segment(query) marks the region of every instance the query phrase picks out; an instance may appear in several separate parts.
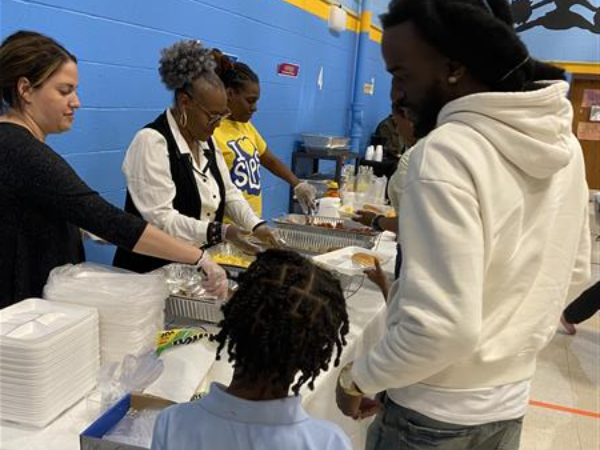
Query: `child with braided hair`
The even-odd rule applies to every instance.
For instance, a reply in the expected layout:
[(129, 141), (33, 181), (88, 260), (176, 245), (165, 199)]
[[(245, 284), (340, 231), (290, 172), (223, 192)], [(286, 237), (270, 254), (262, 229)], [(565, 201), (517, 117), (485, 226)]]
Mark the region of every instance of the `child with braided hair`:
[[(335, 353), (334, 366), (338, 366), (349, 325), (344, 296), (338, 280), (329, 273), (295, 252), (283, 250), (270, 250), (261, 253), (243, 276), (238, 290), (223, 308), (224, 318), (220, 324), (220, 332), (213, 338), (218, 344), (217, 358), (225, 351), (234, 367), (233, 378), (229, 386), (213, 383), (209, 394), (201, 400), (168, 408), (158, 416), (151, 450), (204, 449), (246, 449), (250, 448), (271, 449), (350, 449), (351, 445), (346, 435), (334, 424), (312, 418), (303, 410), (299, 393), (302, 386), (306, 384), (313, 390), (315, 380), (320, 373), (327, 370)], [(291, 388), (293, 395), (287, 396)]]

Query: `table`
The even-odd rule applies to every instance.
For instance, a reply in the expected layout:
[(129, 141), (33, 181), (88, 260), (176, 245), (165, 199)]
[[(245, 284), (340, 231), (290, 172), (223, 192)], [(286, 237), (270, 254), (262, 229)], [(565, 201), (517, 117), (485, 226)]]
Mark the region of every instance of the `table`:
[[(313, 417), (336, 422), (350, 437), (354, 450), (364, 450), (366, 434), (370, 420), (355, 421), (342, 415), (335, 404), (335, 388), (340, 368), (379, 341), (385, 329), (385, 303), (382, 295), (373, 284), (366, 280), (364, 286), (346, 302), (350, 319), (350, 331), (347, 337), (348, 344), (344, 350), (340, 366), (320, 375), (315, 382), (315, 390), (310, 392), (305, 385), (301, 391), (304, 409)], [(0, 421), (0, 450), (79, 450), (79, 434), (96, 419), (88, 413), (86, 401), (82, 400), (44, 429), (35, 429)], [(394, 258), (396, 250), (394, 238), (391, 233), (384, 233), (381, 241), (378, 246), (378, 251), (392, 257), (384, 267), (388, 274), (393, 273)], [(231, 365), (224, 360), (215, 362), (207, 377), (212, 381), (217, 381), (228, 384), (231, 378), (232, 370)]]

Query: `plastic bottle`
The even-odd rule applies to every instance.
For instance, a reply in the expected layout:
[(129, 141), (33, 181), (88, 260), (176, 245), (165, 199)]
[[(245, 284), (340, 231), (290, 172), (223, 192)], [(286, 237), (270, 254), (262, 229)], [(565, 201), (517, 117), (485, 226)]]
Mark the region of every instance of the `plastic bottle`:
[(340, 196), (338, 183), (334, 181), (331, 181), (328, 185), (328, 189), (326, 193), (325, 192), (324, 197), (328, 197), (339, 198)]
[(383, 146), (378, 144), (375, 151), (374, 160), (378, 162), (382, 162), (383, 160)]
[(341, 178), (341, 182), (340, 191), (345, 192), (354, 192), (355, 188), (355, 166), (348, 164), (343, 167)]
[(370, 166), (367, 166), (366, 169), (366, 174), (365, 178), (367, 185), (367, 189), (369, 189), (375, 177), (374, 172), (374, 168)]
[(367, 148), (365, 155), (365, 160), (367, 161), (371, 161), (374, 159), (375, 155), (375, 150), (373, 145), (369, 145)]
[(368, 167), (364, 166), (360, 166), (358, 174), (356, 180), (356, 192), (362, 193), (368, 190), (369, 184), (367, 172)]

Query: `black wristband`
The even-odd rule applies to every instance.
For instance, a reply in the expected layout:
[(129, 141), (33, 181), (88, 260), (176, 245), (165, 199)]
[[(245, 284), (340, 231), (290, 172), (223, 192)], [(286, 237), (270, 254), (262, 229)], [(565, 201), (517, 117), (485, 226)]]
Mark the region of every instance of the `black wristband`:
[(254, 232), (261, 226), (267, 224), (267, 221), (262, 221), (260, 222), (252, 228), (252, 232)]
[(377, 231), (381, 232), (386, 231), (381, 227), (380, 223), (380, 220), (385, 217), (382, 215), (376, 215), (372, 221), (371, 224), (372, 228), (373, 228)]
[(206, 254), (207, 253), (203, 250), (201, 255), (197, 261), (193, 264), (199, 271), (200, 269), (200, 265), (204, 258), (205, 258)]
[(222, 223), (218, 222), (213, 222), (208, 225), (207, 230), (207, 247), (211, 247), (216, 245), (222, 242)]

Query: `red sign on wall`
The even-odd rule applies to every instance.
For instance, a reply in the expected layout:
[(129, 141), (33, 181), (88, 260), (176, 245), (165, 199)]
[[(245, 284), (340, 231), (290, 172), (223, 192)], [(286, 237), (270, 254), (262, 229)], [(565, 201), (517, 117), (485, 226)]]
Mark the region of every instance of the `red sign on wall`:
[(290, 63), (282, 63), (278, 65), (277, 69), (277, 73), (282, 76), (293, 77), (298, 77), (300, 67), (298, 65)]

